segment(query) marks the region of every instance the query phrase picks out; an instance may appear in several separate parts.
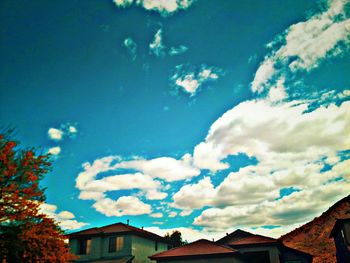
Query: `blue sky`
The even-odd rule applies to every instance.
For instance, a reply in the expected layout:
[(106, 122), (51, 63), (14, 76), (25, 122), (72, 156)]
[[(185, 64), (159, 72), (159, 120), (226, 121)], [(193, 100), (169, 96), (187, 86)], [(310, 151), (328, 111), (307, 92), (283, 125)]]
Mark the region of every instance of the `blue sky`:
[(131, 224), (162, 234), (173, 229), (180, 229), (189, 240), (199, 237), (217, 237), (237, 228), (274, 236), (278, 236), (313, 218), (341, 198), (348, 195), (350, 190), (349, 159), (350, 135), (350, 2), (345, 0), (313, 1), (240, 1), (142, 0), (38, 1), (24, 3), (19, 1), (2, 1), (0, 5), (1, 33), (0, 52), (2, 64), (0, 71), (0, 124), (17, 128), (16, 137), (25, 146), (34, 146), (53, 155), (53, 169), (42, 182), (48, 196), (42, 210), (57, 219), (66, 230), (97, 226), (130, 219)]

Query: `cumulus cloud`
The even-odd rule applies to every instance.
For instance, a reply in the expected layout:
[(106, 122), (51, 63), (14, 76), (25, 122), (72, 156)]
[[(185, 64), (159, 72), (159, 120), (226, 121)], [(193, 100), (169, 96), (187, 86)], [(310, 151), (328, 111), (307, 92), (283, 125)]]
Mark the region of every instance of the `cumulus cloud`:
[(58, 146), (54, 147), (49, 148), (48, 153), (48, 154), (55, 155), (59, 155), (61, 151), (61, 148)]
[(64, 132), (62, 130), (54, 128), (50, 128), (48, 131), (48, 135), (50, 139), (57, 141), (58, 141), (62, 140)]
[(196, 0), (113, 0), (114, 3), (119, 7), (127, 7), (133, 4), (140, 6), (147, 10), (151, 11), (155, 11), (159, 13), (164, 16), (167, 16), (176, 12), (179, 10), (184, 10), (189, 8), (195, 1)]
[(110, 198), (103, 198), (96, 201), (93, 206), (97, 211), (109, 217), (113, 216), (136, 215), (149, 214), (152, 210), (150, 205), (143, 202), (138, 198), (133, 196), (123, 196), (114, 201)]
[[(211, 127), (205, 141), (194, 147), (193, 164), (202, 169), (209, 169), (215, 172), (231, 166), (224, 161), (228, 156), (242, 154), (256, 158), (259, 163), (241, 168), (236, 172), (232, 172), (215, 188), (209, 177), (205, 177), (198, 182), (185, 185), (173, 196), (173, 206), (182, 210), (186, 213), (208, 206), (213, 208), (206, 209), (195, 220), (196, 225), (215, 230), (233, 227), (273, 225), (286, 226), (298, 222), (304, 222), (328, 208), (331, 204), (349, 193), (350, 181), (349, 173), (346, 168), (350, 164), (350, 160), (338, 158), (340, 153), (350, 148), (350, 101), (346, 101), (339, 105), (322, 106), (311, 112), (306, 111), (309, 105), (301, 102), (293, 102), (274, 104), (268, 99), (262, 100), (246, 101), (234, 107), (217, 120)], [(281, 189), (291, 187), (299, 190), (287, 196), (280, 196)], [(331, 165), (331, 170), (323, 171), (325, 165)]]
[(191, 158), (188, 154), (178, 160), (170, 157), (162, 157), (148, 160), (144, 159), (138, 159), (129, 161), (125, 161), (120, 163), (116, 165), (117, 168), (134, 169), (142, 172), (149, 175), (153, 178), (157, 178), (162, 179), (169, 182), (187, 179), (200, 175), (200, 169), (193, 167)]
[(343, 51), (339, 43), (349, 45), (350, 41), (350, 19), (346, 14), (345, 7), (348, 2), (347, 0), (333, 0), (328, 2), (328, 9), (321, 13), (315, 15), (305, 21), (294, 24), (288, 28), (286, 32), (275, 41), (268, 44), (268, 47), (280, 46), (271, 52), (260, 65), (255, 74), (251, 87), (254, 92), (261, 92), (274, 84), (274, 78), (286, 74), (286, 72), (307, 71), (311, 70), (317, 67), (325, 58), (340, 55)]
[(229, 206), (222, 208), (210, 208), (205, 210), (194, 220), (194, 224), (200, 226), (217, 230), (224, 230), (231, 227), (239, 228), (243, 226), (250, 227), (258, 227), (266, 225), (271, 225), (286, 226), (304, 222), (310, 220), (320, 213), (328, 208), (329, 206), (345, 196), (347, 196), (350, 190), (350, 182), (345, 183), (340, 181), (322, 185), (314, 188), (296, 192), (277, 200), (267, 201), (257, 204), (238, 206)]
[(154, 213), (150, 214), (150, 217), (157, 218), (162, 218), (163, 216), (163, 214), (159, 212), (158, 213)]
[(62, 229), (67, 230), (73, 230), (78, 229), (89, 224), (86, 223), (77, 221), (74, 214), (68, 211), (62, 211), (58, 213), (55, 211), (57, 211), (57, 207), (58, 206), (50, 204), (44, 203), (40, 205), (40, 209), (39, 212), (43, 214), (45, 214), (51, 218), (52, 218), (59, 224)]
[(136, 42), (131, 38), (129, 37), (124, 40), (123, 44), (128, 51), (133, 61), (136, 59), (137, 55), (137, 46)]
[(349, 112), (350, 102), (345, 102), (338, 106), (333, 104), (326, 107), (321, 107), (311, 112), (306, 112), (308, 104), (293, 102), (273, 105), (267, 100), (259, 100), (257, 101), (247, 101), (240, 104), (228, 111), (211, 126), (205, 141), (196, 146), (194, 150), (194, 163), (198, 167), (215, 171), (227, 168), (228, 164), (223, 161), (227, 156), (242, 153), (256, 157), (260, 163), (273, 164), (278, 168), (289, 165), (285, 160), (301, 161), (317, 159), (330, 153), (348, 149), (350, 144), (349, 131)]
[(219, 76), (223, 74), (223, 70), (216, 67), (203, 65), (198, 69), (192, 66), (182, 64), (175, 67), (175, 72), (170, 79), (175, 87), (182, 90), (184, 92), (190, 94), (190, 96), (194, 96), (198, 91), (202, 84), (217, 80)]
[(151, 54), (153, 54), (158, 57), (163, 57), (165, 54), (165, 45), (163, 44), (162, 35), (162, 29), (159, 29), (156, 33), (153, 40), (149, 45), (149, 49)]
[[(118, 156), (109, 156), (97, 159), (91, 164), (87, 162), (83, 164), (83, 170), (76, 179), (76, 186), (80, 191), (79, 198), (85, 200), (94, 200), (95, 204), (93, 206), (96, 210), (107, 215), (125, 215), (129, 213), (133, 214), (138, 213), (143, 214), (147, 211), (151, 211), (150, 207), (144, 203), (140, 204), (141, 200), (132, 198), (128, 201), (142, 205), (143, 209), (136, 210), (121, 208), (121, 204), (119, 198), (116, 202), (107, 197), (108, 192), (123, 190), (137, 190), (139, 194), (150, 200), (159, 200), (167, 197), (167, 193), (163, 191), (169, 188), (162, 185), (159, 179), (170, 182), (188, 179), (200, 175), (200, 170), (192, 166), (192, 158), (188, 155), (184, 155), (180, 160), (168, 157), (162, 157), (148, 160), (140, 158), (126, 161), (124, 161)], [(95, 177), (106, 172), (115, 172), (118, 173), (114, 175), (102, 176), (99, 180)], [(113, 205), (115, 211), (107, 211), (107, 205)], [(124, 169), (136, 171), (132, 173), (123, 173)], [(133, 208), (133, 203), (129, 205)]]

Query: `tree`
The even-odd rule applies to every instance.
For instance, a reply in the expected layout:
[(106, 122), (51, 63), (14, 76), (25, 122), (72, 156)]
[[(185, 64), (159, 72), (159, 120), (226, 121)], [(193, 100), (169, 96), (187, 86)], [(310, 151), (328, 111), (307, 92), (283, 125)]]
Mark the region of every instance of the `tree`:
[(166, 233), (166, 235), (164, 237), (168, 243), (169, 243), (173, 246), (171, 247), (179, 247), (187, 243), (186, 241), (183, 241), (181, 232), (177, 230), (176, 230), (171, 233), (172, 234)]
[(9, 134), (0, 135), (0, 261), (10, 262), (65, 262), (73, 258), (66, 243), (64, 242), (65, 238), (62, 231), (54, 220), (39, 212), (40, 205), (45, 201), (44, 191), (39, 185), (40, 181), (50, 168), (49, 156), (43, 155), (37, 156), (33, 149), (18, 149), (16, 142), (9, 140)]

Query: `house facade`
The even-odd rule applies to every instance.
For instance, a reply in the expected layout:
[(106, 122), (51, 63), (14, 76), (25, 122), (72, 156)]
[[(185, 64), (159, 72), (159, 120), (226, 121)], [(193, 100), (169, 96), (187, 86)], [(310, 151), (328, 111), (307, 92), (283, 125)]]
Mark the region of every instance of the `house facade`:
[(336, 250), (337, 263), (345, 263), (350, 262), (350, 218), (345, 218), (347, 219), (338, 219), (335, 224), (331, 232), (331, 233), (330, 237), (334, 239)]
[(168, 249), (168, 245), (164, 238), (148, 231), (125, 224), (120, 223), (119, 223), (97, 228), (92, 228), (77, 232), (68, 235), (71, 252), (79, 257), (75, 262), (105, 262), (126, 263), (130, 262), (135, 263), (142, 263), (151, 262), (148, 256)]
[(237, 250), (243, 256), (244, 262), (255, 263), (311, 263), (313, 258), (310, 254), (297, 250), (287, 247), (283, 243), (276, 239), (260, 235), (253, 234), (242, 230), (237, 230), (227, 235), (216, 242), (219, 244), (225, 245)]
[(279, 240), (264, 236), (254, 234), (241, 230), (237, 230), (227, 235), (216, 242), (213, 242), (202, 239), (189, 244), (153, 255), (148, 258), (154, 260), (158, 263), (203, 263), (207, 262), (218, 263), (312, 263), (312, 255), (284, 246)]

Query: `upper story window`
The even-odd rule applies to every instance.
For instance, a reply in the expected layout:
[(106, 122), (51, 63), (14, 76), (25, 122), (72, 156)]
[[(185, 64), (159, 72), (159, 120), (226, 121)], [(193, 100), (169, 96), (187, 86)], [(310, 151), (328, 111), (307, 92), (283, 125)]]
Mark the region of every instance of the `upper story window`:
[(109, 252), (117, 252), (122, 250), (124, 246), (124, 238), (123, 236), (119, 236), (117, 237), (110, 237), (109, 240)]
[(78, 254), (82, 255), (86, 254), (90, 254), (91, 248), (91, 239), (82, 239), (78, 240)]

